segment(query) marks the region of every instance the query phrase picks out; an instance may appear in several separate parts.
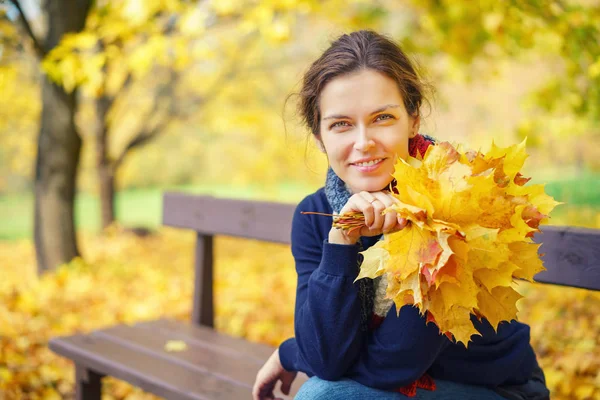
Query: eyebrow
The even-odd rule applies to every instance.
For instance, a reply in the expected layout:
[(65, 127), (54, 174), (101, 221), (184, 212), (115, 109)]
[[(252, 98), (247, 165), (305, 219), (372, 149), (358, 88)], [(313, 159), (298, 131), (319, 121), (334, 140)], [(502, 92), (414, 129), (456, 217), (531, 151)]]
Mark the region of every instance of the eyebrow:
[[(387, 104), (375, 110), (368, 115), (372, 115), (386, 110), (390, 108), (396, 108), (400, 107), (400, 105), (394, 104)], [(335, 115), (330, 115), (326, 117), (323, 118), (323, 120), (334, 119), (350, 119), (350, 117), (342, 115), (337, 114)]]

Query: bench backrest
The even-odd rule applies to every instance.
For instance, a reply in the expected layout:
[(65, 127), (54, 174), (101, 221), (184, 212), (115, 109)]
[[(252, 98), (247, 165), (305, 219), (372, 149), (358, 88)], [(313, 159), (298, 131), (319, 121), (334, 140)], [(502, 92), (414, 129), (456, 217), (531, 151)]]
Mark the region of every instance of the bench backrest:
[[(292, 218), (296, 205), (270, 202), (227, 199), (180, 193), (165, 193), (163, 199), (163, 224), (168, 226), (191, 229), (197, 232), (197, 239), (195, 249), (195, 277), (192, 322), (210, 327), (214, 327), (213, 284), (213, 236), (224, 235), (280, 243), (289, 244)], [(535, 234), (534, 241), (538, 243), (544, 242), (539, 251), (544, 253), (543, 260), (547, 271), (537, 274), (535, 278), (538, 282), (590, 289), (600, 290), (600, 230), (571, 227), (544, 226), (542, 234)]]

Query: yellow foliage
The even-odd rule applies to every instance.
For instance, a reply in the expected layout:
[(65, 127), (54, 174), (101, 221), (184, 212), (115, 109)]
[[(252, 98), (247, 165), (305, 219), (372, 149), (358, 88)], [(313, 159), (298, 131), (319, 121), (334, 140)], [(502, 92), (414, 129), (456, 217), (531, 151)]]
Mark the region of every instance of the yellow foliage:
[[(61, 85), (69, 92), (80, 86), (88, 95), (97, 96), (105, 94), (105, 81), (120, 81), (111, 77), (112, 71), (107, 66), (116, 63), (126, 66), (127, 72), (137, 79), (143, 78), (157, 65), (179, 70), (193, 63), (197, 66), (203, 62), (204, 51), (189, 51), (200, 43), (211, 43), (220, 50), (225, 50), (222, 55), (224, 61), (233, 57), (226, 50), (234, 51), (235, 56), (250, 34), (256, 34), (270, 45), (282, 44), (290, 39), (298, 16), (310, 12), (330, 14), (316, 6), (321, 2), (312, 0), (297, 1), (277, 0), (263, 2), (222, 0), (211, 2), (203, 7), (180, 0), (120, 0), (100, 4), (93, 8), (82, 32), (66, 35), (61, 41), (44, 59), (42, 67), (51, 79)], [(361, 21), (361, 1), (327, 0), (328, 6), (334, 9), (344, 7), (346, 12), (339, 24), (351, 25)]]
[[(82, 251), (87, 261), (78, 259), (40, 278), (36, 278), (33, 248), (29, 241), (0, 242), (0, 263), (3, 267), (3, 277), (0, 281), (0, 391), (6, 400), (30, 398), (67, 398), (73, 390), (73, 370), (70, 362), (49, 352), (47, 342), (51, 337), (89, 331), (119, 323), (131, 323), (165, 317), (185, 320), (189, 318), (192, 303), (194, 234), (167, 229), (144, 239), (113, 226), (106, 237), (81, 236)], [(275, 345), (293, 334), (293, 313), (295, 286), (295, 273), (288, 248), (282, 246), (218, 237), (216, 241), (215, 292), (217, 330), (256, 341)], [(108, 379), (104, 392), (113, 399), (150, 399), (155, 398), (114, 379)], [(185, 343), (176, 340), (165, 343), (166, 351), (183, 351)], [(272, 302), (275, 295), (279, 301)]]
[[(74, 371), (71, 363), (48, 350), (47, 342), (50, 337), (88, 331), (121, 322), (133, 322), (161, 317), (188, 319), (191, 307), (194, 234), (165, 228), (147, 238), (140, 238), (119, 229), (112, 229), (107, 237), (81, 236), (82, 250), (88, 262), (77, 260), (40, 279), (36, 278), (34, 249), (30, 241), (0, 242), (0, 263), (3, 275), (0, 284), (0, 391), (6, 400), (42, 398), (57, 394), (61, 399), (72, 396)], [(293, 334), (293, 311), (296, 279), (292, 260), (288, 247), (230, 238), (217, 238), (215, 275), (216, 323), (217, 330), (275, 346)], [(583, 290), (521, 283), (518, 291), (525, 296), (521, 302), (519, 319), (531, 325), (532, 342), (546, 375), (554, 400), (594, 399), (600, 396), (598, 376), (600, 369), (600, 318), (595, 311), (600, 307), (600, 293)], [(157, 398), (116, 379), (105, 379), (104, 391), (106, 398), (118, 400), (148, 400)]]
[[(472, 335), (478, 333), (470, 321), (471, 314), (486, 317), (495, 330), (500, 322), (515, 319), (517, 315), (516, 301), (522, 297), (513, 287), (513, 278), (532, 280), (534, 275), (544, 269), (536, 251), (539, 246), (532, 243), (532, 233), (539, 230), (539, 224), (548, 218), (548, 214), (558, 203), (545, 193), (541, 185), (523, 186), (528, 181), (519, 174), (527, 157), (524, 142), (503, 149), (494, 145), (487, 154), (458, 150), (448, 143), (430, 146), (422, 160), (411, 158), (407, 162), (401, 159), (397, 163), (394, 176), (397, 183), (394, 195), (396, 202), (384, 212), (394, 210), (409, 221), (409, 225), (401, 231), (384, 235), (382, 243), (364, 252), (366, 269), (359, 276), (373, 278), (387, 272), (388, 285), (386, 297), (395, 301), (398, 311), (405, 303), (417, 306), (422, 314), (427, 314), (428, 320), (435, 322), (443, 333), (451, 333), (457, 341), (467, 345)], [(389, 253), (382, 258), (382, 251)]]
[(11, 175), (27, 178), (32, 177), (37, 144), (35, 139), (32, 135), (38, 128), (38, 117), (40, 113), (41, 105), (38, 86), (30, 77), (36, 73), (27, 62), (20, 60), (9, 65), (0, 65), (0, 191), (7, 191), (12, 188), (6, 186), (4, 179), (10, 180)]

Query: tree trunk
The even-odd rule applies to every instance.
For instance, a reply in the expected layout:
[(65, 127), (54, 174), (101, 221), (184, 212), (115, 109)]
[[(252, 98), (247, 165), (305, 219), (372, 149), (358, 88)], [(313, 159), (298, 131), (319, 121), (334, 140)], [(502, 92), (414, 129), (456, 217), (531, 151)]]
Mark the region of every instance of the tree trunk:
[(114, 197), (115, 195), (115, 169), (108, 156), (108, 128), (106, 116), (110, 108), (112, 102), (108, 97), (102, 96), (97, 100), (96, 105), (98, 132), (96, 136), (96, 159), (100, 196), (102, 229), (107, 228), (115, 219)]
[[(35, 170), (35, 192), (34, 235), (38, 273), (53, 269), (79, 255), (74, 224), (74, 203), (76, 178), (81, 146), (81, 139), (77, 131), (74, 121), (78, 103), (76, 93), (66, 93), (63, 88), (54, 84), (44, 77), (42, 87), (42, 111)], [(48, 30), (43, 47), (46, 52), (56, 46), (65, 33), (82, 30), (91, 4), (91, 0), (54, 0), (45, 2), (44, 10), (48, 18)]]
[(73, 119), (76, 108), (75, 94), (66, 94), (63, 89), (44, 79), (42, 89), (43, 106), (36, 162), (35, 193), (35, 224), (34, 228), (35, 244), (38, 267), (38, 273), (51, 269), (79, 255), (76, 238), (73, 215), (74, 211), (75, 181), (81, 146), (81, 140), (76, 131)]

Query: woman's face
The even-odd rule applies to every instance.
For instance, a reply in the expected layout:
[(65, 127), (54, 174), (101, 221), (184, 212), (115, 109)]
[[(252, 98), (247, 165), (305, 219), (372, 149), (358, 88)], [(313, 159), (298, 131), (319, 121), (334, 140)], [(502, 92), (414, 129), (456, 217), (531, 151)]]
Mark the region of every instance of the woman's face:
[(408, 115), (402, 97), (395, 81), (383, 74), (372, 70), (362, 70), (356, 73), (335, 78), (326, 85), (320, 94), (320, 134), (318, 138), (321, 142), (328, 157), (330, 165), (335, 173), (349, 186), (353, 193), (364, 191), (378, 191), (384, 189), (391, 182), (397, 157), (405, 159), (408, 155), (408, 140), (418, 132), (419, 120)]

